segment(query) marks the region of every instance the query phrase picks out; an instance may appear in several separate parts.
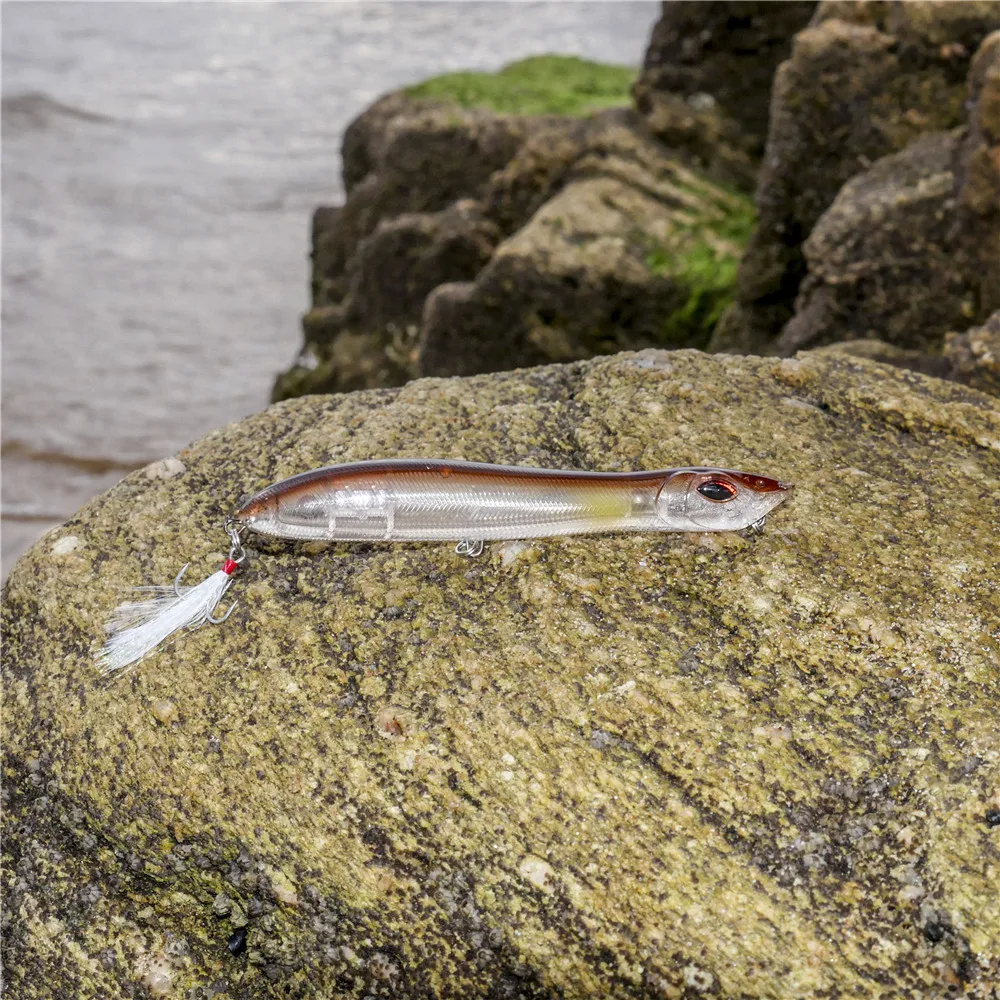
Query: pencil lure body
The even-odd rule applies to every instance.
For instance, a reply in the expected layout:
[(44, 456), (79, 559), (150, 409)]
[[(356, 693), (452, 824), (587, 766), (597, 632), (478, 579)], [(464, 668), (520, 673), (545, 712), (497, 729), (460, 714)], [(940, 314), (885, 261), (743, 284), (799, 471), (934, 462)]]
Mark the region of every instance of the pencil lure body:
[(618, 531), (704, 531), (737, 530), (758, 522), (784, 498), (788, 487), (774, 479), (741, 472), (711, 468), (685, 468), (645, 472), (609, 473), (547, 470), (439, 460), (398, 460), (351, 463), (318, 469), (278, 482), (250, 498), (233, 514), (235, 521), (255, 533), (290, 539), (361, 541), (482, 541)]
[(352, 463), (317, 469), (274, 484), (244, 502), (225, 523), (231, 552), (220, 570), (192, 588), (180, 589), (180, 574), (172, 587), (143, 588), (150, 598), (121, 605), (106, 626), (109, 637), (97, 659), (105, 674), (119, 671), (141, 659), (176, 632), (225, 619), (212, 614), (246, 555), (242, 539), (250, 532), (290, 539), (361, 541), (459, 541), (459, 551), (478, 554), (484, 541), (619, 531), (707, 531), (738, 530), (758, 523), (785, 498), (789, 486), (764, 476), (713, 468), (684, 468), (648, 472), (606, 473), (546, 470), (439, 460), (394, 460)]

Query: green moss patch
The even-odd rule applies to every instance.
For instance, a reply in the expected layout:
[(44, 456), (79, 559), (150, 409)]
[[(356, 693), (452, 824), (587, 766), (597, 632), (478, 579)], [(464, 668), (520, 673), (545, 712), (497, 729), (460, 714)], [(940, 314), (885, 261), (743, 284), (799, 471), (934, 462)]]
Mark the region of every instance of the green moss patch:
[(743, 251), (755, 224), (755, 208), (750, 199), (736, 192), (724, 192), (712, 208), (718, 210), (678, 230), (677, 237), (670, 245), (655, 244), (648, 253), (645, 261), (652, 272), (672, 276), (687, 293), (680, 306), (665, 318), (663, 332), (665, 344), (705, 345), (717, 323), (734, 297), (737, 274)]
[(406, 89), (409, 96), (453, 102), (465, 108), (485, 108), (508, 114), (539, 114), (584, 115), (597, 109), (627, 104), (630, 99), (630, 89), (638, 71), (634, 68), (597, 63), (571, 56), (545, 55), (528, 58), (511, 64), (496, 73), (474, 72), (456, 72), (436, 77)]

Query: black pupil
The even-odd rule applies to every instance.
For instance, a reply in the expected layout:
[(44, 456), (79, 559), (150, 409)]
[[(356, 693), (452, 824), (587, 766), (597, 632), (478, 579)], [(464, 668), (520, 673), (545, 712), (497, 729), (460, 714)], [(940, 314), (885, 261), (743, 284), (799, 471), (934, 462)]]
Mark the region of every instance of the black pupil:
[(736, 492), (734, 488), (728, 484), (720, 481), (709, 481), (697, 487), (697, 491), (707, 499), (718, 502), (722, 502), (730, 500), (735, 496)]

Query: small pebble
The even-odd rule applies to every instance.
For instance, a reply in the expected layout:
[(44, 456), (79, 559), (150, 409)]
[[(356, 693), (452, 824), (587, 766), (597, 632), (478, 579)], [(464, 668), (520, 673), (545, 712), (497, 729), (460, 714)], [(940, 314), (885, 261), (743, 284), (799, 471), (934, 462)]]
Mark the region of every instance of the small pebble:
[(80, 542), (78, 537), (74, 535), (66, 535), (57, 540), (50, 549), (51, 553), (56, 556), (62, 556), (70, 553), (80, 547)]
[(241, 927), (234, 932), (228, 940), (227, 947), (233, 956), (237, 957), (246, 951), (247, 927)]
[(158, 699), (151, 702), (150, 709), (154, 716), (161, 724), (168, 725), (177, 719), (177, 708), (175, 703), (169, 700), (163, 699)]
[(151, 480), (158, 479), (170, 479), (186, 471), (186, 465), (175, 457), (168, 458), (156, 461), (146, 466), (143, 471), (147, 479)]

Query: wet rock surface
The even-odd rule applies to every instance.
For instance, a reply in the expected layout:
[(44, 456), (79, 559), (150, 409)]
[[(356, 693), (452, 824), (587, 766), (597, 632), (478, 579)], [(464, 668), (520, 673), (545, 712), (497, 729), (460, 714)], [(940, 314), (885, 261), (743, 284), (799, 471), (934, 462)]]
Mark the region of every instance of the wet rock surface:
[[(424, 997), (991, 996), (1000, 973), (1000, 734), (1000, 601), (994, 584), (1000, 541), (989, 513), (1000, 503), (1000, 404), (974, 389), (855, 358), (814, 352), (783, 360), (649, 351), (560, 366), (283, 403), (212, 434), (183, 451), (171, 477), (135, 473), (46, 537), (16, 565), (4, 594), (3, 841), (5, 975), (11, 997), (150, 996)], [(443, 545), (255, 545), (234, 591), (241, 603), (225, 625), (187, 634), (119, 680), (102, 683), (93, 662), (103, 620), (128, 586), (169, 580), (188, 559), (192, 578), (214, 571), (224, 555), (219, 523), (244, 491), (322, 463), (407, 454), (583, 468), (626, 469), (715, 462), (781, 476), (797, 486), (760, 535), (633, 535), (497, 544), (472, 563)]]
[[(414, 375), (468, 373), (585, 357), (617, 349), (656, 346), (704, 346), (731, 296), (736, 264), (752, 224), (753, 210), (748, 198), (706, 178), (679, 142), (672, 150), (655, 140), (642, 116), (627, 107), (614, 107), (582, 115), (517, 114), (427, 97), (455, 87), (462, 98), (484, 91), (499, 108), (515, 107), (519, 94), (534, 95), (528, 104), (539, 107), (538, 73), (551, 61), (554, 78), (571, 77), (552, 98), (559, 107), (593, 98), (611, 102), (622, 69), (545, 56), (506, 68), (492, 83), (490, 74), (453, 74), (379, 100), (348, 129), (344, 141), (345, 206), (318, 210), (313, 231), (313, 307), (303, 319), (304, 343), (298, 360), (276, 381), (273, 398), (401, 384)], [(526, 71), (530, 78), (513, 87), (504, 77)]]
[(775, 73), (768, 139), (757, 194), (759, 221), (740, 270), (736, 303), (723, 320), (712, 343), (716, 349), (758, 351), (771, 348), (795, 309), (796, 297), (808, 270), (803, 245), (845, 184), (882, 157), (902, 150), (921, 135), (967, 125), (970, 63), (985, 37), (1000, 26), (1000, 8), (995, 3), (901, 2), (862, 4), (829, 2), (820, 4), (809, 27), (795, 36), (791, 57)]
[(652, 131), (669, 149), (685, 151), (693, 163), (710, 176), (752, 191), (767, 135), (772, 78), (780, 62), (788, 57), (793, 36), (806, 26), (816, 7), (815, 2), (693, 2), (665, 3), (646, 52), (643, 72), (634, 86), (635, 105), (646, 118)]
[[(501, 243), (474, 282), (440, 286), (427, 300), (417, 354), (420, 373), (439, 375), (465, 374), (582, 358), (654, 345), (703, 346), (728, 300), (737, 262), (753, 216), (747, 200), (710, 182), (663, 154), (661, 146), (612, 117), (578, 130), (569, 143), (575, 153), (567, 166), (561, 164), (562, 149), (555, 147), (561, 169), (556, 183), (548, 176), (544, 201), (514, 234)], [(515, 200), (510, 191), (539, 186), (519, 183), (529, 161), (535, 177), (543, 172), (532, 148), (497, 179), (508, 208)]]

